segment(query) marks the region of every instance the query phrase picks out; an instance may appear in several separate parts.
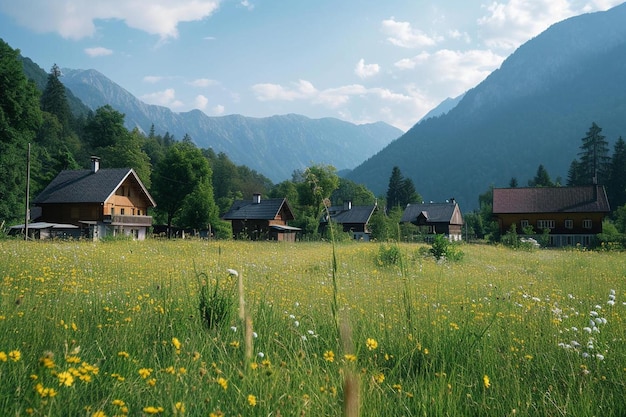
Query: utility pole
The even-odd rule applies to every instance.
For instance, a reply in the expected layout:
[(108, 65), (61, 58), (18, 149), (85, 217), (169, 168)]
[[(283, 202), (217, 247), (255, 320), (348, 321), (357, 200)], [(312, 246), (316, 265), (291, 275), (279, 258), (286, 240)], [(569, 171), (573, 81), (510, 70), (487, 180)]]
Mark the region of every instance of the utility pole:
[(28, 143), (27, 164), (26, 192), (25, 205), (26, 203), (25, 212), (24, 235), (24, 240), (27, 241), (28, 239), (28, 233), (29, 211), (29, 204), (30, 182), (30, 157), (31, 145), (32, 144)]

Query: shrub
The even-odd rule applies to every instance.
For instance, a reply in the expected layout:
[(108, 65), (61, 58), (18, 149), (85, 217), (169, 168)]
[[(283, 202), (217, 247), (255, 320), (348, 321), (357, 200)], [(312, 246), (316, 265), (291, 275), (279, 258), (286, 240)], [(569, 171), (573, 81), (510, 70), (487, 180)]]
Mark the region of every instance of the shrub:
[(447, 259), (451, 261), (458, 261), (462, 259), (464, 255), (463, 252), (458, 249), (455, 244), (451, 243), (445, 235), (441, 234), (437, 234), (434, 239), (432, 245), (430, 249), (430, 253), (434, 256), (436, 260)]
[(395, 245), (389, 245), (381, 244), (376, 258), (376, 262), (378, 266), (389, 266), (396, 265), (400, 263), (401, 255), (399, 248)]

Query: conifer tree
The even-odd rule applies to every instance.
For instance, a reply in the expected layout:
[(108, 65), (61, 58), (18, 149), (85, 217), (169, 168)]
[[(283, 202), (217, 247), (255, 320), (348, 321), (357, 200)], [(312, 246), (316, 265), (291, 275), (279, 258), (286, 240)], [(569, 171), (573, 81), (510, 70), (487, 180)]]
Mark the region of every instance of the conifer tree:
[(580, 158), (580, 172), (582, 176), (580, 179), (583, 184), (606, 184), (608, 177), (610, 161), (608, 143), (604, 135), (601, 134), (602, 130), (594, 121), (582, 141), (579, 154)]

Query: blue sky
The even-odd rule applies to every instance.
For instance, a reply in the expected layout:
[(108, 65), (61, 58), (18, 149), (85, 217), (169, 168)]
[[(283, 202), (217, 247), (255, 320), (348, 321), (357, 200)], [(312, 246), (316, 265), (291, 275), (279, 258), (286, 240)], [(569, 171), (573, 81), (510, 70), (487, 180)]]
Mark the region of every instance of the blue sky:
[(210, 116), (233, 114), (256, 117), (295, 113), (313, 118), (334, 117), (355, 123), (383, 121), (405, 130), (447, 97), (455, 97), (478, 84), (520, 45), (557, 22), (579, 14), (609, 9), (624, 0), (384, 0), (149, 0), (0, 0), (0, 38), (48, 71), (55, 62), (61, 68), (96, 69), (146, 103), (166, 106), (178, 112), (200, 109)]

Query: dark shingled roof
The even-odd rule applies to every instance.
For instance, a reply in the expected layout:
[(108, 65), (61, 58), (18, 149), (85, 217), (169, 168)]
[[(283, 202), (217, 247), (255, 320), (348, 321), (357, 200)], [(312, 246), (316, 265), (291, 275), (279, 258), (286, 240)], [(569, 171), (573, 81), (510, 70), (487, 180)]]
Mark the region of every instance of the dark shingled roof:
[(456, 205), (456, 203), (422, 203), (420, 204), (408, 204), (404, 211), (401, 222), (415, 222), (418, 216), (423, 212), (428, 223), (451, 223)]
[(600, 185), (592, 185), (588, 186), (568, 187), (509, 188), (493, 188), (493, 214), (536, 213), (549, 213), (568, 212), (572, 213), (581, 212), (610, 212), (610, 207), (604, 187)]
[(227, 213), (222, 218), (225, 220), (270, 220), (275, 219), (284, 205), (290, 217), (284, 220), (291, 220), (294, 218), (293, 213), (285, 198), (274, 198), (270, 199), (261, 199), (260, 202), (256, 203), (251, 200), (241, 200), (235, 201)]
[(367, 224), (372, 214), (377, 206), (375, 205), (369, 205), (367, 206), (353, 206), (349, 209), (343, 210), (338, 213), (331, 215), (331, 219), (335, 222), (339, 224)]
[(91, 170), (65, 170), (60, 172), (57, 176), (33, 201), (34, 204), (77, 203), (103, 203), (111, 196), (129, 175), (132, 175), (137, 183), (153, 206), (156, 205), (154, 201), (133, 170), (129, 168), (115, 168), (111, 169), (100, 169), (95, 173)]

